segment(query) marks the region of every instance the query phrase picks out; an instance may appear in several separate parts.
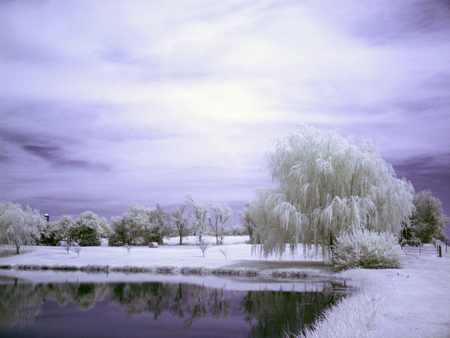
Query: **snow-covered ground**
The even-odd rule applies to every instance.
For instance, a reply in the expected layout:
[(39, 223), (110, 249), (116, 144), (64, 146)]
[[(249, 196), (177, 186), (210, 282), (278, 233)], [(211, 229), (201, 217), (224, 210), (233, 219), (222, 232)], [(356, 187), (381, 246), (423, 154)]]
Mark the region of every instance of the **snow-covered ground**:
[[(252, 246), (244, 243), (245, 238), (228, 239), (225, 246), (212, 246), (207, 249), (204, 258), (200, 249), (194, 245), (163, 245), (156, 249), (145, 247), (133, 247), (130, 254), (122, 247), (83, 247), (79, 257), (74, 253), (67, 254), (62, 247), (37, 247), (33, 249), (27, 249), (25, 253), (0, 258), (0, 265), (36, 265), (57, 266), (70, 265), (75, 266), (98, 265), (107, 265), (111, 267), (129, 266), (144, 267), (199, 267), (213, 269), (246, 269), (259, 271), (288, 270), (308, 270), (311, 274), (330, 275), (351, 280), (351, 284), (364, 288), (373, 284), (380, 290), (379, 297), (384, 304), (377, 313), (372, 327), (367, 333), (367, 337), (450, 337), (450, 252), (441, 258), (436, 257), (430, 245), (425, 246), (431, 250), (420, 253), (409, 253), (403, 269), (392, 269), (370, 270), (356, 269), (333, 275), (326, 267), (317, 262), (320, 258), (305, 257), (301, 250), (294, 256), (288, 254), (281, 260), (275, 257), (262, 258), (252, 252)], [(88, 278), (115, 278), (113, 273), (106, 277), (101, 274), (89, 274), (78, 272), (74, 274), (51, 271), (23, 271), (13, 269), (0, 270), (0, 274), (44, 281), (52, 281), (61, 276), (91, 276)], [(228, 286), (237, 288), (246, 282), (237, 278), (221, 278), (214, 276), (169, 276), (159, 275), (151, 278), (163, 280), (187, 278), (213, 286)], [(118, 274), (116, 278), (126, 278), (132, 281), (142, 280), (146, 274)], [(171, 239), (168, 243), (175, 244), (177, 239)], [(226, 248), (227, 259), (221, 251)]]
[[(167, 267), (179, 269), (184, 268), (225, 269), (243, 269), (259, 271), (274, 269), (288, 269), (297, 267), (299, 262), (307, 261), (311, 269), (319, 264), (318, 273), (320, 269), (331, 270), (327, 267), (323, 267), (321, 255), (315, 257), (310, 251), (306, 255), (300, 250), (293, 255), (286, 251), (281, 259), (274, 256), (263, 258), (255, 251), (252, 245), (244, 244), (248, 236), (230, 236), (225, 239), (225, 245), (210, 245), (203, 254), (201, 250), (195, 243), (195, 239), (191, 237), (184, 240), (191, 245), (174, 245), (180, 239), (174, 238), (165, 241), (166, 245), (162, 245), (157, 248), (151, 248), (144, 246), (132, 247), (130, 253), (123, 247), (110, 247), (106, 246), (96, 247), (82, 247), (79, 256), (71, 250), (68, 254), (65, 248), (59, 247), (38, 246), (33, 248), (24, 247), (22, 254), (0, 258), (0, 265), (10, 265), (67, 266), (75, 266), (79, 267), (93, 265), (115, 267), (123, 267), (127, 266), (144, 268)], [(211, 243), (213, 238), (208, 238)]]

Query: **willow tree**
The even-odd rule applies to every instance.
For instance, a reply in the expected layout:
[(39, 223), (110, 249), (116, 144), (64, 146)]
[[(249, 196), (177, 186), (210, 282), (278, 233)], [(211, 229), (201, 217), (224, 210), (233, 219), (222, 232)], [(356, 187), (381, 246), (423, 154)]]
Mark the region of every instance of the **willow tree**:
[(365, 229), (382, 232), (400, 233), (404, 222), (408, 222), (413, 209), (413, 187), (407, 180), (397, 178), (391, 165), (381, 159), (377, 148), (368, 141), (356, 144), (350, 139), (345, 138), (335, 131), (325, 131), (302, 125), (299, 130), (275, 141), (276, 151), (265, 154), (266, 166), (276, 187), (260, 189), (257, 193), (257, 199), (251, 212), (258, 225), (258, 234), (261, 239), (261, 253), (266, 256), (272, 253), (282, 255), (288, 242), (293, 253), (299, 243), (320, 245), (325, 253), (329, 253), (336, 237), (344, 233), (350, 233), (357, 229)]
[(20, 204), (16, 204), (9, 202), (0, 203), (0, 243), (4, 243), (16, 246), (16, 253), (19, 254), (21, 245), (34, 245), (40, 238), (39, 228), (45, 228), (45, 222), (38, 210), (34, 210), (27, 206), (26, 205), (25, 211)]

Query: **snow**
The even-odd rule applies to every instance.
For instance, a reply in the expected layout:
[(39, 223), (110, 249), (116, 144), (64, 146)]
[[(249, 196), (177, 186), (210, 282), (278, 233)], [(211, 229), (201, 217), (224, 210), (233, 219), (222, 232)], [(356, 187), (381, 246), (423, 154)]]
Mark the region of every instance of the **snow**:
[[(330, 276), (347, 279), (347, 283), (363, 288), (375, 284), (383, 293), (384, 304), (377, 313), (374, 323), (368, 333), (367, 337), (450, 337), (450, 253), (443, 252), (443, 258), (436, 257), (432, 244), (425, 245), (423, 252), (410, 252), (406, 257), (404, 268), (372, 270), (356, 269), (335, 274), (331, 273), (329, 268), (320, 264), (320, 258), (304, 257), (302, 251), (293, 256), (286, 254), (281, 260), (275, 257), (261, 258), (252, 252), (252, 246), (244, 243), (246, 239), (240, 236), (234, 238), (227, 238), (225, 246), (210, 245), (203, 257), (200, 249), (195, 245), (163, 245), (158, 248), (133, 247), (130, 255), (123, 247), (83, 247), (78, 258), (76, 253), (67, 253), (62, 247), (36, 247), (32, 249), (25, 249), (23, 254), (0, 258), (0, 265), (40, 265), (53, 266), (72, 265), (76, 266), (97, 265), (108, 265), (112, 267), (130, 266), (145, 267), (199, 267), (213, 269), (250, 269), (262, 272), (282, 269), (307, 271), (316, 276)], [(278, 291), (280, 287), (309, 290), (319, 285), (313, 280), (307, 281), (308, 285), (299, 281), (294, 283), (262, 277), (255, 277), (250, 284), (249, 278), (233, 277), (169, 275), (111, 273), (107, 274), (97, 273), (46, 271), (25, 271), (12, 269), (0, 271), (0, 275), (17, 277), (39, 282), (75, 279), (79, 281), (141, 281), (145, 280), (202, 283), (208, 286), (223, 287), (242, 290), (268, 287)], [(223, 246), (228, 248), (227, 258), (219, 251)], [(166, 244), (175, 244), (178, 238), (167, 240)], [(191, 237), (186, 243), (194, 244), (195, 240)]]

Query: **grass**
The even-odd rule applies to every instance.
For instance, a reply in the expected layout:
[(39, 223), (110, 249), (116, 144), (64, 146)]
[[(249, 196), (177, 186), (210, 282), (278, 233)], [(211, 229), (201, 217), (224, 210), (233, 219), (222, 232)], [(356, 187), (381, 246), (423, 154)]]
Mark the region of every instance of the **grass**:
[(340, 300), (333, 306), (324, 310), (311, 328), (305, 329), (305, 332), (295, 336), (298, 338), (334, 338), (351, 337), (353, 338), (366, 337), (371, 328), (374, 323), (375, 317), (378, 312), (383, 312), (388, 300), (389, 296), (381, 285), (385, 285), (385, 281), (378, 280), (371, 281), (361, 288), (361, 290), (351, 297), (347, 297)]

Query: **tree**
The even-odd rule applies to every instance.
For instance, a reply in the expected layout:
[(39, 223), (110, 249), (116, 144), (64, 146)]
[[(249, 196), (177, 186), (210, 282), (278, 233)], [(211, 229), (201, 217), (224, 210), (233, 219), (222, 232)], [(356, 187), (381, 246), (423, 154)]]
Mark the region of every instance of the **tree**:
[(108, 241), (109, 246), (121, 246), (127, 243), (131, 243), (131, 238), (129, 235), (129, 233), (125, 223), (122, 217), (118, 216), (114, 217), (112, 217), (110, 221), (111, 231)]
[(179, 208), (180, 207), (175, 207), (171, 212), (171, 220), (177, 230), (180, 239), (180, 243), (178, 244), (182, 245), (182, 238), (188, 235), (189, 227), (189, 221), (188, 216), (184, 214), (185, 210), (185, 206), (184, 205)]
[(166, 212), (163, 208), (161, 208), (159, 204), (156, 204), (156, 208), (153, 209), (150, 214), (150, 226), (144, 236), (147, 244), (151, 242), (157, 242), (158, 244), (162, 244), (163, 238), (168, 236), (170, 233), (170, 214)]
[(100, 235), (100, 231), (101, 227), (99, 223), (100, 221), (99, 217), (94, 213), (90, 211), (87, 211), (80, 214), (79, 218), (75, 221), (75, 225), (70, 229), (70, 235), (69, 233), (70, 240), (77, 242), (81, 246), (101, 246)]
[(41, 238), (40, 243), (44, 245), (50, 245), (54, 246), (60, 241), (62, 240), (69, 241), (70, 229), (75, 225), (75, 221), (68, 215), (64, 215), (59, 221), (55, 222), (48, 222), (41, 232)]
[(251, 205), (249, 201), (244, 204), (244, 208), (239, 214), (240, 221), (243, 227), (245, 228), (251, 242), (254, 243), (255, 239), (254, 234), (255, 234), (257, 225), (251, 215)]
[(377, 148), (368, 141), (363, 141), (357, 145), (350, 139), (345, 139), (335, 131), (325, 131), (302, 125), (297, 132), (292, 132), (286, 137), (275, 140), (276, 150), (266, 155), (266, 166), (276, 187), (257, 190), (257, 200), (252, 211), (252, 216), (258, 225), (258, 234), (261, 238), (261, 252), (266, 256), (272, 253), (280, 255), (284, 252), (288, 242), (292, 251), (296, 250), (298, 243), (320, 245), (326, 255), (330, 254), (336, 237), (344, 233), (350, 233), (360, 228), (379, 232), (390, 232), (398, 235), (402, 228), (402, 222), (408, 222), (413, 210), (413, 187), (407, 180), (397, 179), (392, 166), (381, 159)]
[(189, 215), (194, 219), (192, 224), (198, 240), (198, 242), (202, 243), (202, 235), (206, 234), (207, 228), (207, 221), (209, 218), (209, 210), (208, 206), (193, 199), (191, 195), (189, 194), (186, 196), (187, 202), (191, 207)]
[(128, 242), (131, 245), (145, 245), (151, 242), (156, 242), (161, 244), (164, 237), (169, 235), (170, 229), (170, 215), (157, 204), (156, 207), (147, 207), (129, 203), (127, 211), (123, 215), (123, 217), (116, 217), (111, 219), (111, 233), (109, 237), (109, 245), (116, 246), (121, 246)]
[[(146, 243), (146, 238), (151, 237), (152, 227), (150, 220), (152, 219), (152, 212), (156, 209), (134, 204), (129, 204), (127, 210), (123, 216), (123, 220), (127, 235), (125, 236), (128, 238), (126, 242), (132, 245), (143, 245), (148, 244), (148, 240)], [(121, 245), (126, 244), (122, 243)]]
[(224, 227), (226, 223), (232, 219), (232, 210), (228, 205), (214, 204), (211, 208), (213, 213), (211, 218), (209, 216), (209, 223), (213, 233), (216, 238), (216, 245), (222, 244), (224, 235)]
[(411, 229), (415, 234), (415, 236), (425, 243), (429, 243), (433, 238), (443, 240), (446, 238), (444, 231), (444, 227), (450, 220), (450, 218), (445, 215), (443, 211), (441, 201), (437, 198), (433, 197), (430, 190), (425, 190), (415, 195), (413, 201), (415, 207), (415, 211), (411, 218)]
[(101, 217), (99, 220), (99, 230), (98, 228), (99, 233), (102, 238), (108, 238), (112, 231), (110, 226), (108, 225), (107, 220), (105, 217)]
[(16, 204), (9, 202), (0, 203), (0, 241), (4, 243), (15, 245), (17, 254), (21, 253), (19, 248), (23, 245), (34, 245), (40, 237), (40, 233), (39, 228), (43, 228), (45, 226), (45, 222), (42, 216), (40, 215), (38, 210), (34, 210), (27, 206), (24, 211), (20, 204)]

